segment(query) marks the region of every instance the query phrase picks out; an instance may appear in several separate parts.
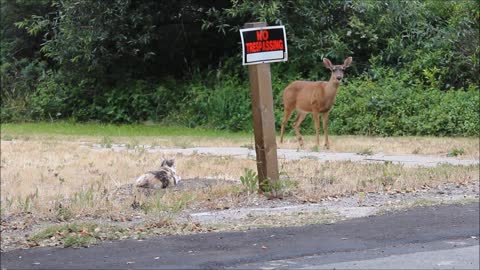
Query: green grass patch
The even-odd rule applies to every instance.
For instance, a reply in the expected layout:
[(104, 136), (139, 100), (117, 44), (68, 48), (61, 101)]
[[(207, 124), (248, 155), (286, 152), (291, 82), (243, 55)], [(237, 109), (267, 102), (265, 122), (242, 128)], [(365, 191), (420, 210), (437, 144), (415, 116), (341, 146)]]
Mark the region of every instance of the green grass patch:
[(430, 199), (418, 199), (408, 204), (412, 207), (426, 207), (433, 206), (443, 203), (440, 201), (438, 201)]
[(453, 148), (451, 149), (450, 149), (447, 155), (449, 157), (455, 157), (463, 155), (465, 152), (466, 151), (462, 148)]
[(45, 229), (32, 236), (30, 240), (37, 242), (48, 240), (58, 240), (62, 241), (65, 247), (83, 247), (88, 246), (95, 243), (97, 239), (95, 235), (95, 230), (98, 226), (94, 224), (89, 224), (71, 223), (73, 224), (57, 225), (53, 226)]
[(112, 239), (118, 239), (127, 233), (128, 230), (114, 226), (101, 227), (97, 224), (91, 223), (71, 223), (69, 224), (55, 225), (40, 231), (28, 239), (38, 243), (45, 241), (58, 241), (62, 243), (64, 247), (87, 247), (101, 240)]
[(372, 149), (370, 148), (365, 148), (363, 149), (362, 149), (355, 154), (359, 155), (366, 156), (372, 155), (374, 154)]
[(146, 214), (159, 214), (174, 215), (180, 212), (187, 207), (189, 203), (195, 200), (195, 193), (191, 192), (172, 193), (160, 192), (156, 192), (154, 195), (149, 197), (145, 202), (141, 203), (140, 207), (144, 212)]
[(210, 129), (182, 127), (176, 126), (150, 125), (135, 124), (121, 125), (93, 123), (85, 123), (55, 122), (51, 123), (45, 122), (39, 122), (37, 123), (7, 123), (1, 124), (1, 128), (2, 138), (10, 139), (15, 135), (65, 135), (88, 136), (119, 137), (148, 136), (180, 136), (203, 137), (217, 137), (240, 138), (250, 136), (246, 133), (237, 133)]

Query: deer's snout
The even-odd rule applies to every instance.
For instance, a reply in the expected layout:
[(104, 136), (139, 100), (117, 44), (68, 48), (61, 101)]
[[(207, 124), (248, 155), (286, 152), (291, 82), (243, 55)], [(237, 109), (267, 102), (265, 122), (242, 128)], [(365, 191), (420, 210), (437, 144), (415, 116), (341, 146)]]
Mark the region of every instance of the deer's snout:
[(340, 81), (344, 78), (342, 76), (338, 76), (335, 78), (339, 81)]

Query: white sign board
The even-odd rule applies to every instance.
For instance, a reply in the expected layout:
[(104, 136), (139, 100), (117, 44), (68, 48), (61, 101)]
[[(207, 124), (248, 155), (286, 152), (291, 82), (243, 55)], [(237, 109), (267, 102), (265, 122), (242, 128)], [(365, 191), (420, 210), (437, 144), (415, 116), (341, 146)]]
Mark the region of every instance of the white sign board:
[(242, 45), (242, 59), (243, 65), (259, 64), (264, 63), (287, 61), (288, 56), (286, 35), (284, 26), (272, 26), (268, 27), (248, 28), (240, 30)]

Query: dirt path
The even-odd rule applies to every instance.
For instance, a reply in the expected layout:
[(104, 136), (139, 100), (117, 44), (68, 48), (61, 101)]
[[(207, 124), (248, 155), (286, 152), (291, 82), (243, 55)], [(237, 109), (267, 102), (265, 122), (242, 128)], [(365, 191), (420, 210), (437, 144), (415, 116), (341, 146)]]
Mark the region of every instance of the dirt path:
[[(458, 159), (451, 157), (428, 156), (416, 155), (393, 155), (378, 153), (371, 155), (365, 155), (354, 153), (342, 153), (326, 151), (317, 152), (301, 149), (297, 150), (293, 149), (278, 149), (277, 152), (278, 159), (291, 160), (312, 159), (316, 159), (321, 162), (332, 161), (348, 161), (368, 163), (377, 162), (391, 162), (394, 164), (403, 164), (406, 166), (418, 166), (433, 167), (441, 164), (462, 165), (474, 165), (479, 164), (479, 159), (473, 160)], [(146, 145), (140, 145), (149, 152), (158, 152), (168, 154), (197, 155), (230, 156), (237, 158), (255, 158), (255, 150), (241, 147), (205, 147), (183, 148), (169, 148), (153, 147)], [(122, 144), (111, 145), (111, 149), (115, 151), (128, 151), (127, 147)], [(97, 143), (92, 146), (96, 149), (102, 149), (103, 147)]]

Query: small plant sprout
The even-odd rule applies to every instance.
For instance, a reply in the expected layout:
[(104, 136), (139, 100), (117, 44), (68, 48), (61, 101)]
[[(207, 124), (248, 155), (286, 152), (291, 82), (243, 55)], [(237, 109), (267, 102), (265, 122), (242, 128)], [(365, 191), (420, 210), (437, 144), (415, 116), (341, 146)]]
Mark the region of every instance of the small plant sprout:
[(253, 193), (257, 190), (258, 178), (257, 174), (251, 169), (247, 168), (244, 168), (244, 175), (240, 176), (240, 179), (242, 184), (244, 188), (247, 192), (249, 194)]
[(357, 151), (357, 155), (367, 156), (372, 155), (373, 155), (373, 152), (371, 148), (363, 148), (365, 149), (361, 149), (358, 153)]
[(466, 151), (462, 148), (458, 148), (454, 147), (455, 148), (450, 149), (447, 155), (449, 157), (456, 157), (464, 154), (465, 152)]

